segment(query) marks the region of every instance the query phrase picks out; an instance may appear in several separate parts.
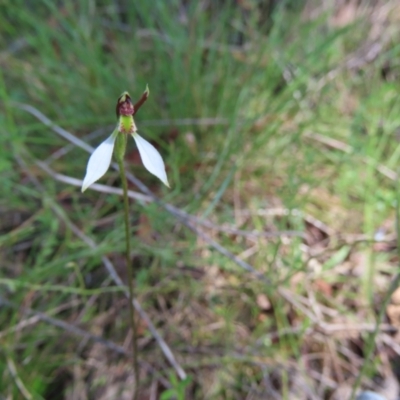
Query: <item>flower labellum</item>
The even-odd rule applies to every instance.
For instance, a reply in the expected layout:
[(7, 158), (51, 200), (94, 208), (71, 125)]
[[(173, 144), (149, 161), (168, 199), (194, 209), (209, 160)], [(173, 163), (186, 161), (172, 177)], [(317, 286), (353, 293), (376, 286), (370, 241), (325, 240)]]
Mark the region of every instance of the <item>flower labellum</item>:
[(109, 137), (95, 149), (89, 159), (85, 176), (82, 186), (82, 192), (99, 179), (105, 174), (110, 166), (116, 140), (119, 134), (131, 135), (135, 141), (139, 151), (143, 164), (148, 171), (160, 179), (165, 185), (169, 187), (168, 181), (163, 160), (156, 148), (137, 133), (137, 129), (133, 117), (141, 106), (147, 99), (150, 94), (147, 86), (141, 98), (134, 106), (128, 92), (125, 92), (119, 97), (116, 108), (116, 112), (118, 119), (117, 127)]

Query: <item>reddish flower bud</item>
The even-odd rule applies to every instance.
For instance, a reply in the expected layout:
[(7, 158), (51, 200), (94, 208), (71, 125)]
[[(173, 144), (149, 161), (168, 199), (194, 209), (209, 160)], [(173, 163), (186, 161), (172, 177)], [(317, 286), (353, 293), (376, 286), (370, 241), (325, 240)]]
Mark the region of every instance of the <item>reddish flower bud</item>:
[(128, 93), (129, 92), (124, 92), (119, 98), (117, 102), (116, 110), (117, 118), (121, 115), (124, 116), (132, 116), (134, 113), (134, 107), (132, 103), (131, 99)]

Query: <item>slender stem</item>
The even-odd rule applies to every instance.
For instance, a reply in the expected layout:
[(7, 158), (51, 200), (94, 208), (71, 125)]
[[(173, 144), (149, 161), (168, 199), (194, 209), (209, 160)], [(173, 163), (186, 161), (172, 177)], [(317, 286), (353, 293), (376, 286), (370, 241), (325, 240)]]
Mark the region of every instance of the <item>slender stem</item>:
[(135, 313), (133, 304), (134, 298), (134, 286), (133, 273), (131, 261), (130, 229), (129, 218), (129, 202), (127, 182), (124, 163), (123, 160), (117, 157), (117, 161), (119, 166), (120, 174), (123, 190), (124, 211), (126, 246), (126, 261), (128, 276), (129, 300), (130, 321), (132, 330), (133, 339), (132, 352), (133, 366), (135, 382), (133, 396), (133, 400), (137, 400), (138, 396), (139, 380), (139, 376), (137, 336), (137, 328), (135, 318)]

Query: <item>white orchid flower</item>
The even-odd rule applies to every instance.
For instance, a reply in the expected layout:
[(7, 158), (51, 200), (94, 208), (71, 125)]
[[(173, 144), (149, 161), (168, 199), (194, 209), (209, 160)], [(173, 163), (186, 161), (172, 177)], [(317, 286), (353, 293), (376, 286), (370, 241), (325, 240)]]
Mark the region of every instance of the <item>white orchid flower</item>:
[(165, 185), (169, 187), (168, 181), (163, 160), (161, 156), (154, 146), (147, 141), (138, 134), (136, 126), (134, 122), (133, 116), (145, 101), (149, 95), (149, 91), (147, 87), (146, 90), (139, 101), (133, 106), (128, 92), (124, 92), (118, 100), (116, 111), (119, 119), (117, 127), (111, 135), (95, 149), (89, 159), (85, 176), (82, 185), (82, 192), (99, 179), (106, 173), (110, 166), (116, 140), (119, 134), (128, 134), (132, 136), (135, 141), (139, 151), (143, 164), (148, 171), (160, 179)]

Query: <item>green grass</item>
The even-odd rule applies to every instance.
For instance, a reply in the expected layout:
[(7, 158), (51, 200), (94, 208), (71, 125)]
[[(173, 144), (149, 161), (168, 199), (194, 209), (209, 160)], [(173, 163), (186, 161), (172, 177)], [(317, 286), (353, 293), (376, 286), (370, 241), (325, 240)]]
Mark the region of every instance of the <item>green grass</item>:
[[(398, 90), (400, 51), (395, 10), (396, 2), (364, 3), (353, 22), (343, 26), (334, 23), (340, 11), (319, 8), (312, 2), (282, 2), (280, 6), (263, 8), (257, 1), (235, 2), (139, 2), (47, 1), (0, 1), (0, 179), (0, 398), (60, 399), (78, 395), (101, 399), (107, 390), (129, 391), (130, 363), (126, 357), (47, 321), (30, 320), (29, 308), (130, 349), (128, 305), (122, 291), (111, 280), (101, 257), (108, 257), (125, 283), (122, 197), (89, 190), (82, 195), (78, 187), (56, 180), (37, 165), (68, 145), (64, 155), (48, 162), (52, 171), (82, 180), (89, 156), (17, 104), (26, 103), (75, 136), (96, 147), (112, 130), (115, 122), (115, 104), (120, 93), (127, 89), (135, 101), (149, 83), (151, 96), (135, 118), (141, 135), (156, 143), (167, 165), (171, 191), (165, 188), (143, 168), (132, 140), (127, 157), (130, 171), (166, 203), (209, 223), (208, 227), (188, 220), (227, 250), (265, 276), (269, 283), (246, 271), (184, 225), (160, 204), (130, 201), (134, 265), (136, 266), (138, 300), (189, 377), (180, 381), (144, 322), (139, 323), (142, 390), (146, 397), (154, 387), (167, 398), (194, 399), (292, 398), (299, 390), (326, 399), (345, 382), (353, 383), (363, 362), (369, 336), (398, 265), (395, 247), (396, 174), (400, 155), (398, 135), (400, 119)], [(372, 387), (370, 379), (383, 376), (386, 355), (378, 349), (361, 386)], [(120, 188), (118, 172), (110, 170), (99, 183)], [(378, 229), (386, 235), (384, 243), (373, 242)], [(253, 231), (279, 234), (271, 237), (255, 235)], [(384, 24), (371, 17), (381, 10)], [(82, 234), (96, 242), (94, 248), (89, 247)], [(358, 329), (334, 330), (349, 323)], [(224, 231), (227, 226), (247, 233)], [(278, 233), (294, 230), (294, 237)]]

